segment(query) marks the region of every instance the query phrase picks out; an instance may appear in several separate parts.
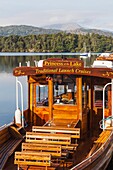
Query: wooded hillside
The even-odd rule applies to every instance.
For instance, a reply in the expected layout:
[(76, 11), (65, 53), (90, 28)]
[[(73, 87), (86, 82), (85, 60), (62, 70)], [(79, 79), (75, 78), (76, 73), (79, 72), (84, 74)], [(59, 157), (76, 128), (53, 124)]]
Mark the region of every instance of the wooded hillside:
[(0, 37), (0, 52), (113, 52), (113, 37), (109, 37), (102, 35), (92, 33), (92, 34), (81, 35), (81, 34), (62, 33), (59, 33), (55, 34), (51, 34), (35, 35), (31, 35), (23, 36), (13, 35), (6, 37)]

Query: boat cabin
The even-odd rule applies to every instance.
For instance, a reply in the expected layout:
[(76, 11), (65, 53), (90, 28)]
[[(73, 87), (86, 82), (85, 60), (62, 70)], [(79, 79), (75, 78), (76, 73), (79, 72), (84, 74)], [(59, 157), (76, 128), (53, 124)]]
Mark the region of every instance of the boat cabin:
[[(87, 136), (92, 134), (95, 130), (98, 130), (99, 126), (98, 126), (100, 121), (103, 117), (103, 87), (108, 83), (110, 83), (113, 76), (111, 66), (110, 68), (106, 67), (104, 69), (96, 67), (85, 67), (83, 61), (78, 59), (71, 59), (49, 58), (51, 59), (40, 60), (37, 66), (25, 67), (21, 67), (15, 68), (13, 73), (16, 77), (21, 76), (28, 76), (28, 88), (29, 100), (28, 102), (29, 106), (29, 110), (28, 114), (25, 114), (26, 120), (29, 124), (34, 125), (41, 125), (52, 126), (57, 127), (57, 126), (66, 128), (67, 127), (79, 127), (81, 130), (81, 137)], [(105, 90), (105, 117), (110, 116), (111, 114), (111, 102), (107, 102), (111, 100), (111, 86), (108, 86)]]

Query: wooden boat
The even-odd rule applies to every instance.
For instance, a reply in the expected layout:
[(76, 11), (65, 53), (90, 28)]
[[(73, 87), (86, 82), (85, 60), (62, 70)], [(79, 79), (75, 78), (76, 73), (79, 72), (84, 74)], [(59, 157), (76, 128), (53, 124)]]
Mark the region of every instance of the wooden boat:
[[(23, 66), (15, 68), (13, 71), (14, 76), (16, 76), (17, 90), (17, 108), (16, 113), (20, 116), (21, 122), (20, 126), (18, 120), (15, 116), (15, 123), (0, 128), (0, 169), (6, 170), (11, 169), (29, 169), (35, 170), (42, 169), (51, 170), (55, 169), (86, 170), (102, 170), (106, 169), (111, 159), (113, 152), (113, 134), (112, 127), (113, 123), (112, 119), (113, 115), (112, 101), (113, 91), (113, 71), (111, 67), (109, 68), (104, 65), (100, 66), (95, 64), (91, 67), (85, 67), (83, 61), (78, 59), (70, 59), (51, 58), (38, 62), (37, 66)], [(19, 112), (18, 110), (18, 85), (22, 86), (19, 80), (19, 76), (27, 76), (28, 88), (28, 110), (23, 111), (23, 106)], [(26, 122), (28, 126), (24, 126)], [(23, 101), (24, 95), (22, 99)]]
[(102, 53), (98, 58), (97, 56), (97, 60), (104, 60), (107, 61), (105, 60), (112, 61), (113, 61), (113, 54), (111, 53), (112, 54), (106, 53)]

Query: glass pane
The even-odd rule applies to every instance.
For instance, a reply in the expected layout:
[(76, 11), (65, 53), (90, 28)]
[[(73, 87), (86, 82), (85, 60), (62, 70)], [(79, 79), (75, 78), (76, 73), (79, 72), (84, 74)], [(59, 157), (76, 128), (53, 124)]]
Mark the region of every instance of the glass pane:
[(46, 85), (37, 85), (36, 88), (36, 100), (37, 106), (48, 106), (48, 86)]
[[(94, 86), (94, 95), (95, 93), (94, 106), (97, 107), (103, 107), (103, 86)], [(105, 102), (105, 106), (107, 109), (108, 101), (108, 92), (106, 88), (105, 95), (105, 100), (104, 98)]]

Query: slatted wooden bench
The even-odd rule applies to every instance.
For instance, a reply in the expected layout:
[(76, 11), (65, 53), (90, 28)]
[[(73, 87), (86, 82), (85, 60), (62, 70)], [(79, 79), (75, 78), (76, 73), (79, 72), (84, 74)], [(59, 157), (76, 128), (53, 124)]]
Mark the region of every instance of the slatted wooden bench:
[(27, 170), (27, 167), (31, 166), (34, 167), (34, 166), (40, 169), (42, 169), (39, 167), (45, 167), (46, 170), (49, 169), (47, 168), (53, 166), (52, 162), (51, 161), (51, 155), (49, 154), (41, 153), (37, 153), (31, 152), (33, 153), (29, 152), (15, 152), (15, 157), (14, 164), (17, 164), (18, 166), (18, 170), (23, 167), (27, 166), (26, 168)]
[(60, 144), (64, 153), (67, 149), (67, 151), (73, 151), (71, 152), (75, 151), (78, 145), (79, 144), (71, 144), (71, 135), (67, 134), (69, 135), (65, 134), (62, 134), (58, 135), (60, 134), (48, 133), (44, 133), (30, 132), (26, 132), (26, 142), (35, 143), (40, 143), (45, 144), (43, 143), (49, 144), (53, 144), (57, 145), (55, 144), (59, 145)]
[(42, 132), (51, 133), (55, 133), (70, 134), (71, 136), (71, 138), (75, 138), (76, 139), (80, 138), (80, 128), (70, 128), (56, 127), (42, 126), (33, 126), (32, 129), (33, 132)]
[(112, 131), (106, 130), (102, 132), (99, 137), (96, 141), (93, 142), (95, 143), (105, 143), (109, 136), (110, 136), (111, 132)]
[(43, 133), (30, 132), (26, 132), (26, 142), (41, 143), (56, 144), (63, 145), (67, 145), (67, 146), (71, 144), (71, 137), (70, 135), (62, 134), (58, 135), (60, 134)]
[(52, 166), (51, 167), (47, 167), (47, 168), (43, 166), (42, 167), (40, 166), (36, 166), (32, 165), (34, 166), (30, 165), (32, 166), (28, 165), (30, 166), (22, 165), (21, 166), (21, 170), (46, 170), (44, 169), (51, 170), (55, 170), (57, 168)]
[(3, 168), (5, 165), (8, 159), (13, 153), (14, 151), (22, 141), (23, 140), (22, 136), (18, 133), (16, 131), (14, 127), (6, 127), (0, 131), (0, 169), (4, 169)]
[(88, 158), (90, 156), (98, 150), (102, 145), (102, 144), (106, 142), (111, 133), (111, 131), (107, 130), (103, 130), (105, 131), (101, 131), (103, 132), (101, 133), (96, 141), (95, 140), (92, 148), (87, 156)]
[(51, 154), (51, 156), (60, 157), (61, 157), (62, 153), (61, 152), (61, 145), (54, 145), (44, 144), (30, 143), (22, 143), (22, 151), (29, 151), (33, 152), (31, 151), (35, 152), (33, 151), (38, 152)]

